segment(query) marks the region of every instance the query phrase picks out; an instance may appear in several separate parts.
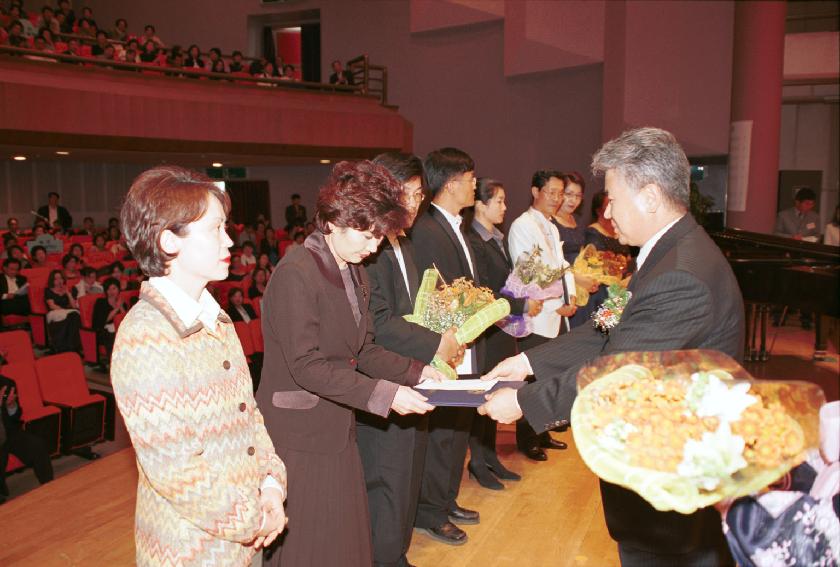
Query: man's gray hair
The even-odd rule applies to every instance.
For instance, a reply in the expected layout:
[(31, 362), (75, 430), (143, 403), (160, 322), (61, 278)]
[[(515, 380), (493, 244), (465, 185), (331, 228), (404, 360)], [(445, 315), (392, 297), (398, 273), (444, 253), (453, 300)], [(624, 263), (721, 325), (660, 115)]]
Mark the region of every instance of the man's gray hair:
[(655, 184), (661, 189), (663, 195), (675, 208), (687, 210), (689, 206), (690, 165), (684, 152), (674, 136), (665, 130), (651, 127), (643, 127), (626, 131), (616, 138), (603, 145), (592, 158), (592, 171), (597, 176), (611, 169), (620, 173), (631, 188), (637, 191), (648, 184)]

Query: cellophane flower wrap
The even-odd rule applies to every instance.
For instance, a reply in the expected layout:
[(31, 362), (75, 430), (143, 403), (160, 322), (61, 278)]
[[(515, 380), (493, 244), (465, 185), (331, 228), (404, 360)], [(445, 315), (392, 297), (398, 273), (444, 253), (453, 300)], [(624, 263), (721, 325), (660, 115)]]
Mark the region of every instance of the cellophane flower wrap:
[[(575, 274), (590, 278), (602, 285), (610, 286), (618, 285), (626, 288), (625, 274), (628, 268), (629, 256), (609, 251), (599, 251), (591, 243), (582, 247), (580, 252), (574, 262), (572, 269)], [(588, 303), (590, 295), (587, 289), (579, 285), (576, 291), (576, 303), (580, 308)]]
[[(536, 244), (531, 250), (520, 255), (515, 264), (514, 269), (507, 279), (505, 285), (500, 292), (504, 295), (515, 298), (524, 298), (538, 300), (555, 299), (564, 297), (563, 278), (566, 270), (562, 268), (554, 268), (542, 262), (542, 249)], [(529, 335), (532, 331), (531, 318), (526, 314), (519, 315), (509, 315), (497, 324), (508, 334), (515, 337), (523, 337)]]
[(635, 491), (658, 510), (688, 514), (721, 501), (751, 494), (768, 486), (804, 460), (807, 450), (819, 444), (819, 408), (825, 400), (821, 388), (806, 382), (755, 380), (729, 357), (714, 351), (695, 350), (617, 354), (601, 358), (578, 374), (578, 395), (571, 412), (572, 430), (579, 453), (589, 468), (602, 479)]
[[(443, 333), (453, 327), (457, 328), (455, 337), (460, 344), (467, 344), (478, 338), (485, 330), (510, 313), (510, 305), (506, 299), (496, 299), (490, 289), (477, 286), (465, 278), (458, 278), (450, 284), (444, 283), (437, 269), (431, 268), (425, 271), (418, 290), (413, 313), (403, 316), (407, 321), (415, 323), (438, 333)], [(452, 380), (457, 379), (457, 375), (452, 367), (436, 355), (430, 364)]]

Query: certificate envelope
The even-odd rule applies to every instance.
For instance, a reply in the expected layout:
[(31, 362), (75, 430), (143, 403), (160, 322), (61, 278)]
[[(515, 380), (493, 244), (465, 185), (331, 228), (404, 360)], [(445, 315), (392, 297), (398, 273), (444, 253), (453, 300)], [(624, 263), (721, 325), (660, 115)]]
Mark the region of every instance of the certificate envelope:
[[(422, 389), (416, 389), (419, 393), (426, 397), (429, 404), (441, 407), (478, 407), (486, 401), (485, 396), (502, 388), (506, 388), (519, 389), (527, 384), (523, 381), (504, 382), (500, 381), (488, 389), (470, 389), (466, 390), (460, 389), (456, 390), (450, 389), (430, 389), (431, 384), (424, 384)], [(466, 375), (459, 377), (459, 381), (463, 379), (476, 379), (479, 375)]]

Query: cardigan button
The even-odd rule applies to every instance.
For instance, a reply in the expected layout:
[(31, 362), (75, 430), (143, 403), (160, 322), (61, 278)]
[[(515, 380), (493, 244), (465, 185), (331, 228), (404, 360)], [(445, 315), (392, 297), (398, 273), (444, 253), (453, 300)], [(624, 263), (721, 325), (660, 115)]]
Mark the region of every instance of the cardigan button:
[(223, 367), (225, 370), (229, 370), (231, 367), (231, 363), (227, 360), (226, 359), (223, 363)]
[(247, 452), (247, 453), (249, 456), (253, 456), (255, 453), (255, 448), (253, 447), (248, 447)]
[(245, 412), (247, 408), (247, 406), (245, 402), (243, 402), (239, 404), (239, 408), (240, 412)]

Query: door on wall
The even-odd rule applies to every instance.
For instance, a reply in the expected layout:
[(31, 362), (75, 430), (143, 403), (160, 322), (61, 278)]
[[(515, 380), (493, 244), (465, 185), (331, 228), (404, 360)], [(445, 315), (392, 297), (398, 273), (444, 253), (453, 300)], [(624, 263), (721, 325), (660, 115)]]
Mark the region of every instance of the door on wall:
[(253, 224), (259, 214), (263, 214), (266, 218), (270, 218), (270, 194), (268, 181), (238, 181), (226, 181), (225, 186), (230, 196), (232, 205), (229, 220), (235, 224)]

